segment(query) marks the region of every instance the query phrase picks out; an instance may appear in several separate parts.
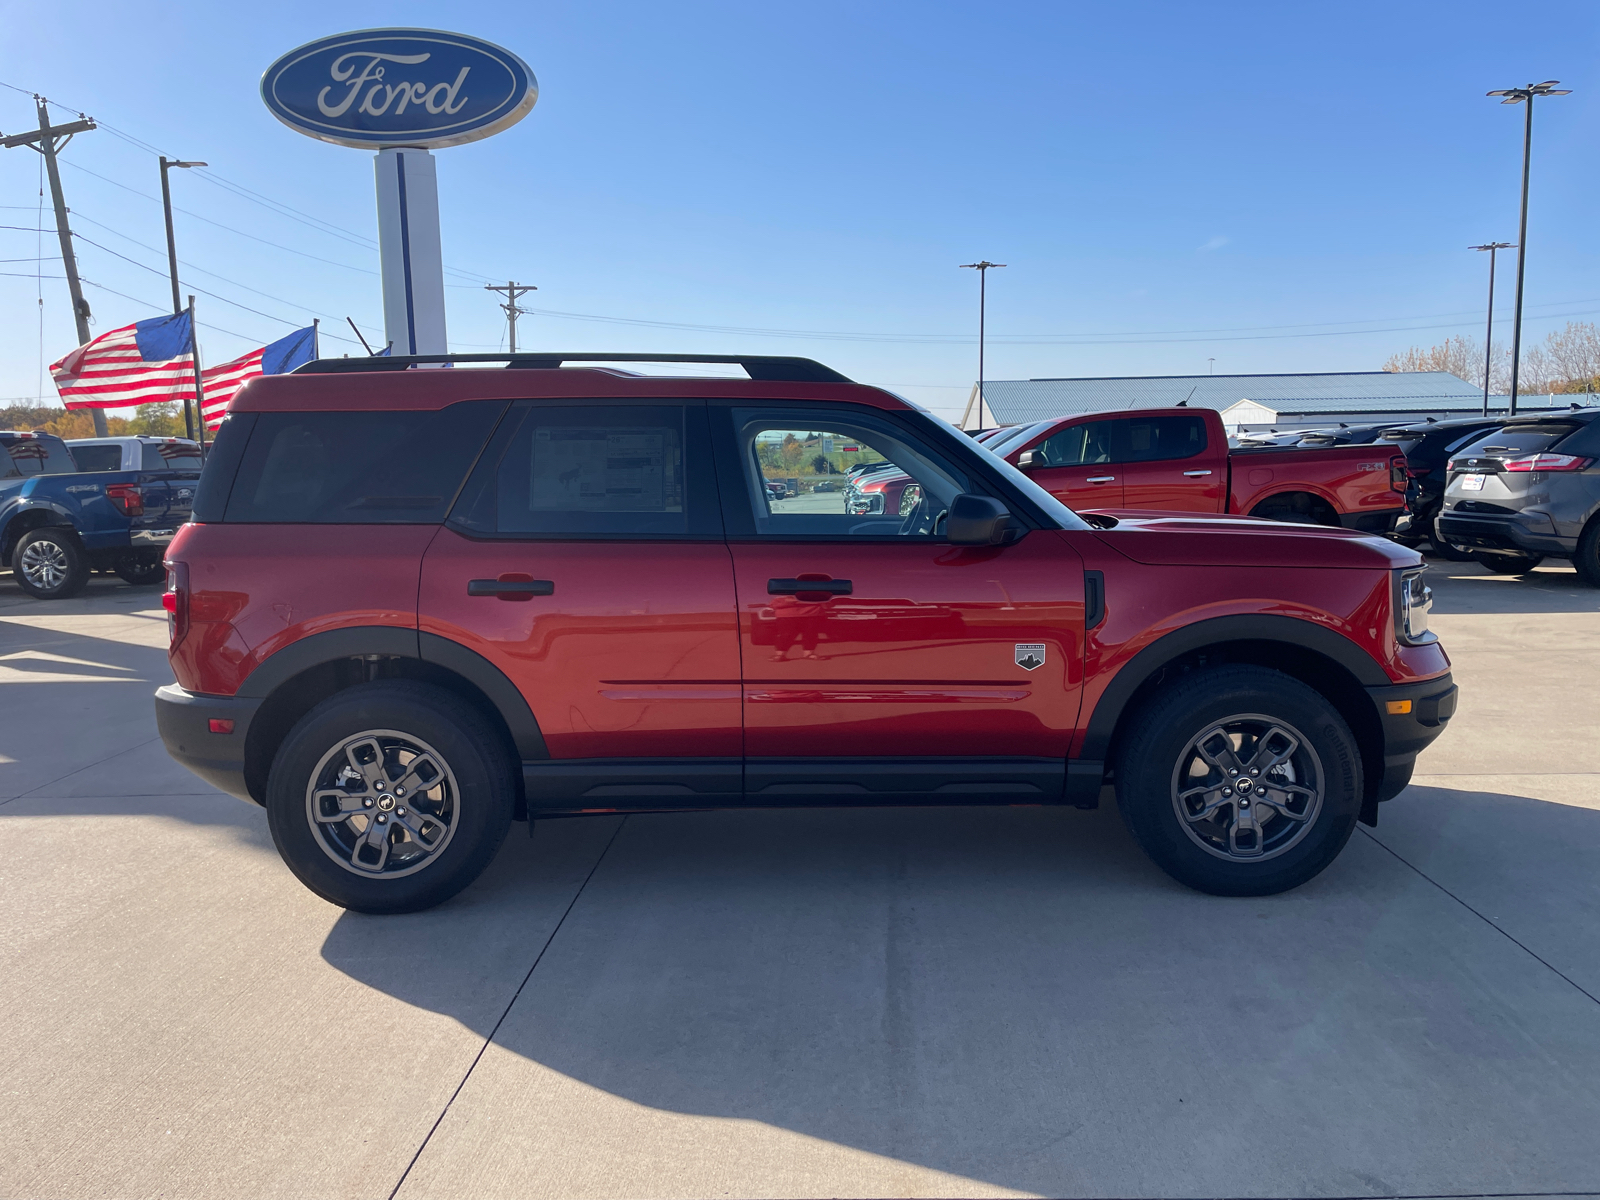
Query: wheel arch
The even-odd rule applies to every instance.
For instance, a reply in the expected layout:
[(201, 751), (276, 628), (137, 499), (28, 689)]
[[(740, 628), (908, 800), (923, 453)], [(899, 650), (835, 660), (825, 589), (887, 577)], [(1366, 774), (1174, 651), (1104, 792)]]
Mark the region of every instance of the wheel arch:
[[(518, 762), (550, 757), (540, 728), (524, 696), (496, 665), (469, 648), (446, 638), (399, 627), (371, 626), (326, 631), (299, 640), (273, 654), (254, 669), (235, 694), (240, 698), (261, 700), (247, 731), (244, 752), (244, 780), (253, 799), (264, 802), (268, 770), (278, 747), (295, 723), (320, 702), (359, 683), (380, 679), (409, 679), (438, 686), (468, 701), (496, 731)], [(525, 811), (519, 790), (519, 815)]]
[[(1297, 512), (1303, 511), (1318, 524), (1337, 526), (1339, 522), (1339, 511), (1335, 500), (1311, 486), (1303, 484), (1290, 489), (1272, 492), (1252, 505), (1247, 515), (1262, 516), (1262, 510), (1270, 506), (1286, 507)], [(1317, 519), (1323, 512), (1332, 516), (1331, 521)]]
[(1267, 615), (1240, 615), (1213, 618), (1173, 631), (1150, 644), (1123, 665), (1099, 699), (1088, 722), (1080, 757), (1088, 762), (1112, 763), (1129, 721), (1150, 694), (1175, 675), (1213, 665), (1249, 664), (1281, 671), (1326, 696), (1349, 725), (1361, 750), (1367, 802), (1373, 804), (1384, 773), (1384, 737), (1381, 722), (1366, 688), (1393, 683), (1365, 650), (1341, 634), (1296, 618)]
[(75, 537), (77, 532), (68, 515), (49, 507), (37, 506), (24, 509), (14, 513), (6, 523), (3, 534), (0, 534), (0, 564), (9, 565), (17, 544), (25, 534), (37, 528), (56, 527), (71, 529)]

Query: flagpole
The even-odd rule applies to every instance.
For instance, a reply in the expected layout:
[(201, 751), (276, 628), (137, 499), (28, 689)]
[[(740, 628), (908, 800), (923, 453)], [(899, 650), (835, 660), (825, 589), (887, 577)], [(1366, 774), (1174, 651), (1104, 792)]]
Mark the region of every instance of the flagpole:
[(193, 373), (195, 411), (197, 419), (198, 442), (203, 459), (205, 451), (205, 420), (203, 410), (203, 387), (195, 317), (195, 297), (191, 293), (188, 297), (187, 311), (190, 319), (191, 341), (191, 357)]

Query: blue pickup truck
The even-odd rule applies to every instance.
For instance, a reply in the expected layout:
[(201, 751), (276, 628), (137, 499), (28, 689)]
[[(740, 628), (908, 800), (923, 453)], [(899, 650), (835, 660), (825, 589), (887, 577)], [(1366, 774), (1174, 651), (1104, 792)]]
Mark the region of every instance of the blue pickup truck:
[(96, 440), (103, 446), (121, 442), (139, 443), (134, 448), (118, 448), (114, 463), (109, 451), (83, 447), (84, 463), (62, 439), (45, 433), (0, 431), (0, 548), (0, 565), (9, 566), (19, 587), (40, 599), (65, 599), (83, 590), (93, 570), (113, 571), (132, 584), (153, 584), (163, 580), (163, 549), (189, 516), (199, 475), (199, 447), (180, 439), (133, 438)]

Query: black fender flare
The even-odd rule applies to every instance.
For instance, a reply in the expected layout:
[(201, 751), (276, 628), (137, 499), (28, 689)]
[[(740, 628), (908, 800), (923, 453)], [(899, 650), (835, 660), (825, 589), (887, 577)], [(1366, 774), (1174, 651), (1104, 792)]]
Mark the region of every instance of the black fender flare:
[(1354, 641), (1335, 631), (1300, 618), (1261, 614), (1214, 617), (1174, 630), (1151, 643), (1123, 665), (1096, 703), (1079, 757), (1085, 760), (1103, 764), (1123, 712), (1140, 687), (1162, 667), (1190, 653), (1230, 642), (1277, 642), (1316, 653), (1344, 667), (1363, 687), (1382, 686), (1394, 683), (1375, 660)]
[(236, 693), (238, 698), (264, 700), (290, 679), (312, 668), (337, 660), (372, 657), (408, 659), (441, 667), (467, 680), (493, 705), (505, 722), (520, 757), (525, 760), (545, 759), (550, 756), (535, 716), (519, 689), (498, 667), (469, 648), (444, 637), (398, 626), (356, 626), (322, 632), (297, 640), (268, 657), (251, 671)]
[[(24, 534), (35, 528), (52, 527), (70, 528), (76, 537), (78, 531), (77, 524), (70, 513), (56, 503), (41, 501), (33, 501), (16, 506), (5, 514), (0, 529), (0, 554), (8, 564), (16, 543)], [(34, 514), (44, 514), (50, 519), (42, 520), (30, 520)], [(25, 528), (18, 526), (19, 521), (25, 522)]]

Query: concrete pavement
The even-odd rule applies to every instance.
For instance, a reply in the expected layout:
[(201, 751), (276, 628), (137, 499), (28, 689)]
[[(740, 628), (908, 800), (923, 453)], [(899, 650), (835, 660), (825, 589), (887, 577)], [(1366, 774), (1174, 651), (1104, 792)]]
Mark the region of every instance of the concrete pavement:
[(343, 914), (305, 891), (277, 861), (260, 811), (210, 791), (160, 751), (147, 695), (168, 676), (156, 591), (103, 582), (68, 604), (36, 605), (0, 576), (0, 1084), (7, 1121), (0, 1196), (1186, 1196), (1394, 1196), (1600, 1192), (1600, 882), (1600, 789), (1593, 680), (1600, 665), (1600, 597), (1558, 567), (1516, 581), (1436, 562), (1437, 620), (1464, 691), (1460, 715), (1422, 762), (1417, 779), (1322, 877), (1291, 895), (1240, 902), (1196, 895), (1170, 882), (1133, 848), (1113, 813), (1018, 808), (714, 813), (540, 822), (532, 839), (513, 837), (483, 880), (440, 910), (396, 919)]

